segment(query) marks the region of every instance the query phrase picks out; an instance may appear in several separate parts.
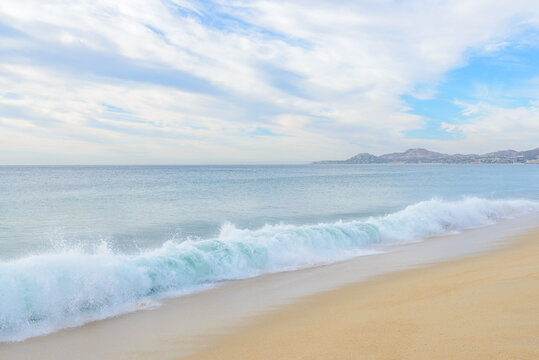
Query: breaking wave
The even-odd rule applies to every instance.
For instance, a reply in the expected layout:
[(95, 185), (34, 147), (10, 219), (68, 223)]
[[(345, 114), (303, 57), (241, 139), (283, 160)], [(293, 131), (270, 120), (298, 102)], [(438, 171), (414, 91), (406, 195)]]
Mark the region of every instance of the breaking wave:
[(266, 273), (290, 270), (334, 262), (373, 252), (372, 246), (376, 244), (389, 244), (416, 241), (431, 236), (492, 224), (499, 220), (539, 211), (539, 202), (524, 200), (493, 200), (477, 198), (468, 198), (458, 201), (430, 200), (411, 205), (400, 211), (385, 216), (366, 218), (354, 221), (300, 225), (267, 225), (255, 230), (238, 228), (230, 223), (224, 224), (217, 237), (201, 240), (168, 241), (159, 248), (130, 255), (114, 253), (105, 243), (93, 252), (71, 249), (30, 256), (16, 260), (0, 262), (0, 341), (15, 341), (135, 310), (142, 304), (156, 304), (160, 298), (196, 291), (222, 281), (251, 277)]

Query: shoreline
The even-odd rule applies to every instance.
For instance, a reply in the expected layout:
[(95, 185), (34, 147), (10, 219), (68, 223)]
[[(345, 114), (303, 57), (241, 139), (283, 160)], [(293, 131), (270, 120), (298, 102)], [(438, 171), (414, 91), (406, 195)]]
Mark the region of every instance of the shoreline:
[(539, 359), (539, 244), (539, 227), (524, 234), (513, 236), (507, 246), (467, 258), (440, 263), (427, 267), (386, 274), (366, 282), (352, 284), (308, 297), (299, 302), (261, 316), (250, 324), (239, 327), (229, 334), (216, 339), (213, 345), (188, 359), (192, 360), (219, 359), (235, 359), (240, 352), (242, 359), (478, 359)]
[[(486, 251), (505, 244), (511, 236), (536, 227), (537, 215), (530, 217), (505, 221), (495, 225), (466, 231), (460, 234), (437, 237), (417, 243), (402, 245), (387, 253), (363, 256), (339, 263), (308, 269), (265, 275), (254, 278), (228, 282), (212, 289), (164, 301), (164, 305), (150, 310), (143, 310), (95, 322), (17, 343), (0, 343), (0, 357), (14, 359), (34, 358), (49, 359), (93, 359), (97, 358), (118, 359), (177, 359), (199, 353), (204, 358), (204, 351), (209, 351), (229, 336), (233, 338), (238, 330), (242, 333), (242, 327), (264, 322), (264, 315), (277, 309), (277, 314), (299, 304), (310, 303), (311, 299), (339, 289), (373, 283), (386, 283), (385, 277), (413, 271), (421, 272), (444, 265), (448, 261), (464, 257), (480, 258), (499, 251)], [(512, 245), (498, 250), (510, 249), (517, 245)]]

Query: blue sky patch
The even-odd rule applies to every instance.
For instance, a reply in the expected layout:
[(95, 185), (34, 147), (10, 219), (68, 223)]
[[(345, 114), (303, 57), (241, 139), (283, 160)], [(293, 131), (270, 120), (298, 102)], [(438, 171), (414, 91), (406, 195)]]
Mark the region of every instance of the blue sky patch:
[(109, 104), (102, 104), (102, 106), (107, 110), (105, 111), (111, 112), (124, 114), (128, 114), (129, 112), (126, 110), (119, 107), (114, 106)]
[(203, 25), (209, 28), (214, 29), (220, 32), (231, 33), (243, 33), (256, 34), (266, 38), (279, 40), (296, 47), (307, 48), (311, 47), (310, 42), (268, 29), (252, 24), (237, 16), (233, 15), (236, 10), (245, 11), (240, 5), (237, 9), (233, 6), (225, 6), (212, 1), (199, 1), (195, 2), (200, 6), (196, 10), (173, 3), (169, 4), (176, 12), (181, 17), (194, 19)]
[(2, 23), (0, 23), (0, 37), (18, 37), (24, 35), (20, 31), (13, 28), (5, 25)]
[(284, 135), (272, 132), (271, 130), (261, 127), (257, 127), (257, 128), (249, 133), (249, 135), (256, 136), (273, 136), (271, 137), (278, 136), (284, 136)]
[(11, 92), (7, 92), (2, 95), (2, 96), (4, 99), (13, 100), (21, 99), (23, 97), (18, 94)]
[(465, 123), (469, 121), (469, 117), (463, 114), (463, 108), (459, 104), (470, 104), (485, 103), (495, 106), (507, 108), (525, 107), (530, 106), (537, 93), (537, 80), (539, 76), (539, 47), (522, 47), (508, 47), (486, 55), (472, 57), (466, 66), (453, 70), (445, 75), (432, 98), (422, 99), (409, 95), (400, 96), (406, 106), (410, 108), (409, 112), (421, 116), (426, 120), (426, 124), (423, 128), (405, 131), (406, 137), (445, 140), (454, 139), (456, 135), (447, 133), (441, 129), (442, 122), (459, 123)]
[(160, 36), (164, 36), (164, 33), (160, 30), (150, 25), (146, 25), (144, 26), (152, 32)]

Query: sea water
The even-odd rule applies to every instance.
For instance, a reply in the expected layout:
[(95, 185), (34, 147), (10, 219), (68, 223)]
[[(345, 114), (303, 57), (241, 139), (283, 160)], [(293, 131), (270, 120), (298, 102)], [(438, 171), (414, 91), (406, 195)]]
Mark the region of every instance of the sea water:
[(378, 246), (420, 241), (429, 237), (492, 224), (503, 219), (539, 212), (539, 166), (516, 164), (494, 165), (352, 165), (250, 166), (122, 166), (0, 167), (0, 341), (15, 341), (131, 311), (139, 304), (203, 289), (224, 281), (336, 262), (378, 251)]

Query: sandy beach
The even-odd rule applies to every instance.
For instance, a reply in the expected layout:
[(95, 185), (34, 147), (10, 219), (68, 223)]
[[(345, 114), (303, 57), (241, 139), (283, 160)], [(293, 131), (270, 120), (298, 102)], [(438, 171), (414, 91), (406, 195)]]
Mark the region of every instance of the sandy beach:
[(0, 360), (454, 360), (539, 360), (539, 0), (289, 1), (174, 0), (138, 1), (0, 0), (0, 349)]
[(514, 238), (511, 245), (499, 250), (471, 258), (436, 265), (428, 268), (411, 270), (382, 276), (375, 280), (353, 285), (307, 298), (303, 301), (259, 318), (254, 324), (240, 328), (233, 334), (223, 337), (212, 347), (196, 355), (193, 359), (406, 359), (539, 359), (539, 230), (528, 234)]
[(361, 257), (332, 265), (230, 282), (213, 289), (165, 301), (162, 306), (111, 318), (20, 342), (0, 344), (0, 359), (19, 359), (208, 359), (539, 359), (539, 232), (536, 215), (452, 235), (429, 239), (420, 243), (404, 245), (386, 253)]

